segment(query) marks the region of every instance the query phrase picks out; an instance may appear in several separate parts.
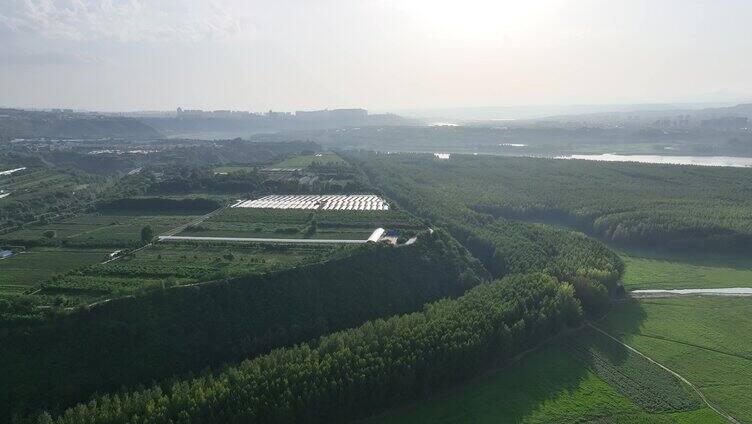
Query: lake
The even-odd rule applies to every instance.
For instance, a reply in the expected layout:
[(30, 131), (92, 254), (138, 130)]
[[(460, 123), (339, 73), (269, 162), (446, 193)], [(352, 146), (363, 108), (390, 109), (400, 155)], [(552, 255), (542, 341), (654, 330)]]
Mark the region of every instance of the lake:
[(602, 154), (592, 155), (582, 154), (564, 156), (557, 156), (556, 159), (574, 159), (604, 161), (632, 162), (666, 164), (691, 165), (708, 166), (735, 167), (752, 167), (752, 158), (746, 157), (714, 156), (679, 156), (657, 155), (636, 155)]

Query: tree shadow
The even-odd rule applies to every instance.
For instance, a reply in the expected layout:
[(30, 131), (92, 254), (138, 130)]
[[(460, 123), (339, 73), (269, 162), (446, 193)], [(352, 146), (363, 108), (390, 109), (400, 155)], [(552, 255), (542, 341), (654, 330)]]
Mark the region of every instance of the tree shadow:
[[(587, 326), (560, 336), (524, 356), (518, 361), (488, 372), (478, 377), (448, 389), (439, 391), (417, 402), (361, 421), (368, 424), (383, 423), (515, 423), (531, 417), (543, 415), (552, 422), (579, 419), (590, 414), (596, 416), (605, 412), (597, 409), (598, 401), (606, 384), (614, 386), (613, 382), (603, 378), (598, 371), (603, 371), (603, 361), (618, 369), (634, 362), (633, 354), (614, 341), (615, 348)], [(647, 315), (637, 301), (628, 300), (616, 305), (618, 315), (617, 338), (637, 331)], [(621, 387), (613, 387), (616, 391), (631, 398)], [(557, 411), (550, 409), (553, 404), (561, 405)], [(593, 373), (604, 380), (593, 379)], [(651, 408), (656, 412), (662, 408)]]

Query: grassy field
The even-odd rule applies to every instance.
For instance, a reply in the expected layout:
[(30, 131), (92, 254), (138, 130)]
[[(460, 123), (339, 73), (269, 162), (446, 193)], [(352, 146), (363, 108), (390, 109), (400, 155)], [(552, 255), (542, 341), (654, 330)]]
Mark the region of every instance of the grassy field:
[(331, 165), (344, 164), (346, 163), (340, 156), (333, 152), (322, 152), (314, 155), (302, 155), (293, 157), (272, 165), (268, 168), (303, 168), (311, 166), (314, 162), (323, 165)]
[(531, 354), (515, 365), (492, 373), (415, 404), (366, 421), (372, 423), (569, 423), (593, 422), (614, 423), (721, 423), (725, 422), (708, 408), (701, 408), (680, 412), (648, 413), (593, 372), (586, 362), (576, 359), (568, 348), (558, 345), (553, 345)]
[(81, 267), (87, 266), (102, 261), (107, 251), (103, 250), (87, 249), (39, 248), (34, 248), (20, 253), (10, 258), (0, 260), (0, 292), (21, 292), (36, 287), (42, 282), (49, 280), (56, 274), (66, 272)]
[(623, 280), (624, 285), (628, 290), (635, 289), (710, 288), (733, 287), (752, 287), (752, 257), (739, 255), (703, 254), (673, 254), (638, 251), (626, 251), (622, 250), (618, 252), (626, 264), (626, 270)]
[(4, 240), (19, 243), (44, 239), (47, 231), (54, 232), (54, 238), (73, 245), (80, 244), (108, 246), (129, 246), (140, 242), (140, 231), (147, 224), (153, 228), (155, 234), (161, 233), (196, 219), (199, 215), (180, 214), (176, 215), (166, 214), (109, 214), (98, 213), (78, 216), (49, 224), (29, 227), (0, 236), (0, 243)]
[(702, 297), (647, 299), (617, 305), (600, 326), (613, 334), (620, 336), (625, 342), (684, 376), (701, 390), (708, 399), (742, 422), (752, 422), (752, 298)]
[(314, 262), (320, 260), (333, 251), (334, 247), (294, 246), (223, 245), (218, 244), (162, 243), (105, 264), (97, 264), (77, 271), (46, 284), (46, 291), (63, 291), (72, 289), (78, 291), (98, 291), (104, 293), (121, 295), (148, 288), (186, 284), (257, 273), (276, 271), (300, 264)]
[[(405, 212), (396, 210), (382, 211), (324, 211), (253, 209), (248, 208), (230, 208), (203, 222), (198, 226), (186, 228), (180, 235), (223, 237), (303, 238), (336, 239), (366, 239), (377, 227), (406, 229), (418, 231), (422, 227), (419, 221)], [(312, 220), (316, 221), (316, 231), (310, 234), (309, 230)]]
[(218, 166), (212, 169), (214, 173), (227, 173), (248, 172), (253, 171), (254, 167), (250, 165), (224, 165), (222, 166)]

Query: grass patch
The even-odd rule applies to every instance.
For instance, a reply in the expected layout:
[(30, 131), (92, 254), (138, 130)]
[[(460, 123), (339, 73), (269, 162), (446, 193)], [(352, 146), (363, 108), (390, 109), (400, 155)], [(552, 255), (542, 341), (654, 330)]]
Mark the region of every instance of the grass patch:
[[(398, 210), (378, 211), (366, 211), (282, 210), (242, 208), (228, 208), (221, 213), (203, 222), (197, 226), (187, 228), (178, 235), (183, 236), (226, 237), (297, 238), (332, 239), (367, 239), (375, 228), (400, 229), (408, 231), (419, 231), (423, 225), (415, 218), (406, 212)], [(312, 221), (316, 221), (316, 231), (312, 233), (308, 232)]]
[(742, 422), (752, 422), (752, 298), (700, 297), (646, 299), (616, 305), (605, 321), (599, 325), (613, 334), (618, 335), (627, 343), (649, 356), (684, 376), (701, 390), (708, 399)]
[[(79, 216), (48, 224), (30, 227), (0, 236), (0, 242), (5, 241), (21, 244), (25, 242), (33, 242), (43, 240), (58, 240), (69, 245), (110, 246), (130, 246), (140, 242), (140, 231), (146, 224), (151, 225), (156, 235), (181, 225), (189, 223), (201, 215), (151, 213), (147, 215), (138, 214), (98, 213)], [(44, 234), (51, 231), (54, 235), (53, 239), (47, 238)]]
[(94, 265), (71, 273), (46, 285), (50, 289), (81, 290), (94, 290), (123, 295), (152, 287), (166, 287), (231, 277), (277, 271), (297, 265), (319, 261), (336, 248), (323, 246), (267, 246), (231, 244), (223, 245), (177, 243), (155, 245), (112, 262)]
[(301, 155), (293, 157), (272, 165), (268, 168), (305, 168), (314, 164), (325, 165), (332, 165), (347, 164), (340, 156), (333, 152), (322, 152), (311, 155)]
[(562, 342), (573, 356), (587, 364), (596, 374), (647, 412), (677, 412), (697, 409), (703, 406), (701, 399), (691, 388), (669, 373), (611, 339), (587, 327), (578, 335)]
[(749, 255), (693, 254), (675, 254), (634, 251), (619, 251), (620, 255), (626, 264), (626, 271), (622, 281), (627, 289), (638, 289), (707, 288), (740, 287), (752, 287), (752, 259)]
[(87, 266), (104, 260), (106, 250), (78, 249), (46, 248), (34, 248), (17, 254), (9, 258), (0, 260), (0, 291), (8, 291), (17, 292), (22, 287), (24, 291), (34, 287), (58, 274), (62, 273), (81, 267)]
[(437, 395), (408, 407), (393, 411), (385, 415), (367, 420), (368, 423), (507, 423), (568, 423), (591, 422), (636, 423), (719, 423), (724, 422), (711, 411), (705, 408), (687, 412), (654, 414), (644, 411), (594, 373), (584, 362), (574, 358), (567, 347), (560, 346), (550, 346), (530, 355), (517, 364), (474, 380), (449, 392)]
[(224, 165), (222, 166), (218, 166), (212, 169), (214, 173), (227, 173), (227, 174), (243, 172), (250, 172), (254, 170), (254, 167), (250, 165)]

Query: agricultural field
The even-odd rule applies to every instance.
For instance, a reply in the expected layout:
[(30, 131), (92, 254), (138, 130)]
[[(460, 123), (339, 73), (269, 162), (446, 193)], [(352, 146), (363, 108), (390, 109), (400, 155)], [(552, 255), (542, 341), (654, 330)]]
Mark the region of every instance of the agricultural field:
[(407, 232), (415, 232), (424, 228), (420, 221), (404, 211), (398, 210), (376, 211), (335, 211), (313, 210), (290, 210), (239, 208), (229, 208), (196, 226), (188, 227), (177, 235), (184, 236), (227, 237), (299, 238), (342, 239), (366, 239), (377, 228), (396, 229)]
[(32, 226), (0, 236), (0, 243), (6, 242), (13, 244), (36, 243), (41, 241), (48, 244), (58, 242), (65, 245), (74, 246), (130, 247), (140, 243), (140, 231), (145, 225), (150, 225), (156, 234), (187, 224), (198, 218), (200, 215), (185, 214), (151, 213), (147, 215), (135, 213), (95, 213), (82, 215), (43, 225)]
[(48, 280), (57, 274), (66, 272), (78, 268), (101, 262), (109, 251), (101, 249), (44, 248), (34, 248), (22, 251), (9, 258), (0, 260), (0, 293), (20, 293), (38, 287), (40, 283)]
[(641, 289), (713, 288), (738, 287), (752, 287), (752, 259), (749, 255), (735, 254), (728, 254), (724, 255), (711, 253), (695, 254), (688, 252), (680, 254), (674, 254), (663, 252), (619, 249), (618, 252), (626, 265), (626, 269), (623, 279), (623, 284), (628, 290)]
[(217, 174), (227, 174), (243, 172), (249, 172), (254, 171), (255, 167), (251, 165), (222, 165), (213, 168), (213, 172)]
[[(530, 354), (519, 362), (497, 371), (492, 372), (467, 383), (414, 404), (365, 421), (370, 424), (381, 423), (499, 423), (503, 422), (544, 423), (607, 422), (631, 423), (725, 423), (722, 419), (708, 408), (698, 407), (681, 411), (666, 410), (659, 413), (648, 413), (627, 396), (605, 381), (586, 362), (579, 359), (566, 344), (550, 345)], [(647, 361), (635, 361), (629, 357), (630, 367), (620, 366), (611, 362), (605, 364), (620, 371), (631, 371), (631, 366), (641, 368)], [(673, 385), (668, 391), (684, 390), (679, 386)], [(648, 386), (648, 394), (662, 393), (661, 389), (654, 393)], [(668, 380), (665, 374), (657, 379)]]
[(95, 178), (87, 175), (40, 167), (30, 167), (23, 170), (7, 175), (0, 176), (0, 188), (4, 193), (0, 201), (0, 230), (16, 228), (20, 224), (37, 220), (43, 215), (53, 216), (82, 208), (93, 199), (93, 194), (101, 189)]
[(611, 333), (618, 336), (626, 343), (680, 374), (697, 386), (710, 401), (741, 422), (752, 422), (752, 298), (706, 296), (694, 297), (647, 299), (617, 304), (605, 320), (597, 325)]
[(310, 155), (303, 155), (295, 156), (269, 166), (268, 168), (306, 168), (314, 164), (325, 165), (345, 165), (346, 163), (340, 156), (333, 152), (323, 152)]
[(336, 248), (321, 246), (285, 246), (189, 243), (160, 243), (134, 253), (128, 254), (117, 260), (94, 265), (68, 273), (45, 284), (43, 292), (70, 291), (90, 291), (110, 295), (124, 295), (150, 288), (174, 286), (253, 274), (258, 274), (276, 271), (303, 264), (317, 262), (328, 256)]

